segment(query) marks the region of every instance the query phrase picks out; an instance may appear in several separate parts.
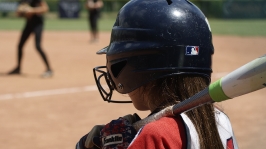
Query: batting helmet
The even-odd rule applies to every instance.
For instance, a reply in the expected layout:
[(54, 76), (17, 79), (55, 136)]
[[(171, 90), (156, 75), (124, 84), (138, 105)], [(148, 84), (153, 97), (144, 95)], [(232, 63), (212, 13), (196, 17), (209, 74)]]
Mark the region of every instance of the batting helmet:
[[(120, 9), (115, 23), (112, 29), (110, 45), (97, 52), (97, 54), (106, 54), (107, 65), (94, 68), (95, 80), (103, 99), (109, 102), (116, 102), (111, 99), (112, 91), (115, 90), (123, 94), (128, 93), (151, 81), (160, 78), (181, 74), (197, 74), (205, 76), (210, 79), (212, 58), (214, 50), (212, 42), (212, 36), (208, 22), (203, 13), (193, 4), (187, 0), (131, 0)], [(105, 77), (108, 87), (109, 85), (110, 91), (104, 90), (100, 82), (101, 77)], [(102, 72), (100, 76), (96, 76), (96, 72)], [(106, 68), (108, 70), (101, 70)]]

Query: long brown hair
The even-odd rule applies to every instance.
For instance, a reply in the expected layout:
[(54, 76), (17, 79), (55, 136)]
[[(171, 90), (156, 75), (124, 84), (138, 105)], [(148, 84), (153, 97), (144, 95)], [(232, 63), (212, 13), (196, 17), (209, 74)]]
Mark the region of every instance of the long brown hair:
[[(202, 90), (208, 86), (209, 80), (205, 77), (198, 75), (177, 75), (175, 76), (169, 77), (156, 80), (150, 83), (143, 87), (143, 95), (147, 96), (149, 97), (148, 106), (152, 109), (162, 109), (166, 107), (182, 101), (192, 96)], [(221, 141), (216, 124), (214, 108), (213, 104), (206, 104), (202, 106), (192, 110), (185, 113), (190, 119), (193, 123), (199, 136), (199, 143), (201, 149), (222, 149), (224, 148)]]

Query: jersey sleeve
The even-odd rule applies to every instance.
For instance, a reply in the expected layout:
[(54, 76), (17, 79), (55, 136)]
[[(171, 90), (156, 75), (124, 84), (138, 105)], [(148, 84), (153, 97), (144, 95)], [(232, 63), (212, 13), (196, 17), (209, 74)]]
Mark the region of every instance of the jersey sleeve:
[(229, 117), (223, 112), (217, 109), (215, 109), (216, 114), (216, 118), (217, 126), (221, 140), (225, 148), (230, 149), (238, 149), (238, 146), (236, 138), (234, 134), (234, 133)]
[(165, 148), (185, 149), (186, 147), (186, 135), (183, 120), (179, 118), (174, 118), (166, 117), (154, 122), (150, 123), (140, 129), (128, 148), (129, 149), (138, 149), (142, 148), (149, 149), (167, 149)]

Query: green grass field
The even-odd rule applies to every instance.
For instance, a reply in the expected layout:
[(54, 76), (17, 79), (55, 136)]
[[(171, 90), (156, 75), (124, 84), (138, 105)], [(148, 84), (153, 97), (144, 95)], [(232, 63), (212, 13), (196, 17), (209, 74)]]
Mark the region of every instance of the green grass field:
[(256, 20), (251, 19), (243, 20), (244, 19), (234, 20), (235, 19), (225, 20), (221, 19), (219, 20), (215, 19), (212, 19), (208, 21), (210, 21), (210, 24), (213, 34), (232, 35), (247, 36), (266, 36), (266, 19)]
[[(45, 29), (48, 30), (87, 30), (89, 29), (88, 24), (88, 20), (84, 18), (78, 19), (52, 19), (48, 18), (45, 22)], [(25, 20), (20, 18), (17, 19), (13, 18), (0, 18), (0, 30), (19, 30), (23, 28), (24, 26)], [(101, 31), (110, 31), (112, 28), (113, 24), (115, 20), (113, 19), (100, 19), (99, 23), (99, 27)]]
[[(242, 19), (237, 20), (233, 19), (228, 20), (218, 19), (209, 19), (209, 20), (213, 34), (226, 35), (250, 36), (266, 36), (266, 19), (257, 20), (251, 19), (244, 20)], [(88, 20), (84, 16), (77, 19), (58, 19), (56, 16), (52, 17), (48, 16), (50, 17), (46, 17), (45, 28), (47, 30), (88, 30)], [(17, 18), (13, 17), (9, 18), (5, 18), (0, 18), (0, 30), (20, 30), (24, 25), (24, 20), (20, 18)], [(109, 16), (104, 16), (100, 19), (99, 23), (99, 27), (101, 31), (110, 31), (113, 25), (115, 20), (115, 16), (107, 17)]]

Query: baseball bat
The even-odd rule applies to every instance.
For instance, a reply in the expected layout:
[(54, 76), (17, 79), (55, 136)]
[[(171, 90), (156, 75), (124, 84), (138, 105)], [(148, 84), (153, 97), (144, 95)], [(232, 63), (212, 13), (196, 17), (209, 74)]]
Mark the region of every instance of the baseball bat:
[(134, 128), (138, 130), (147, 123), (155, 121), (162, 117), (169, 116), (173, 116), (191, 110), (207, 103), (219, 102), (234, 98), (266, 87), (266, 54), (242, 66), (223, 77), (212, 83), (209, 86), (193, 96), (175, 105), (166, 108), (155, 114), (141, 120), (133, 124)]

